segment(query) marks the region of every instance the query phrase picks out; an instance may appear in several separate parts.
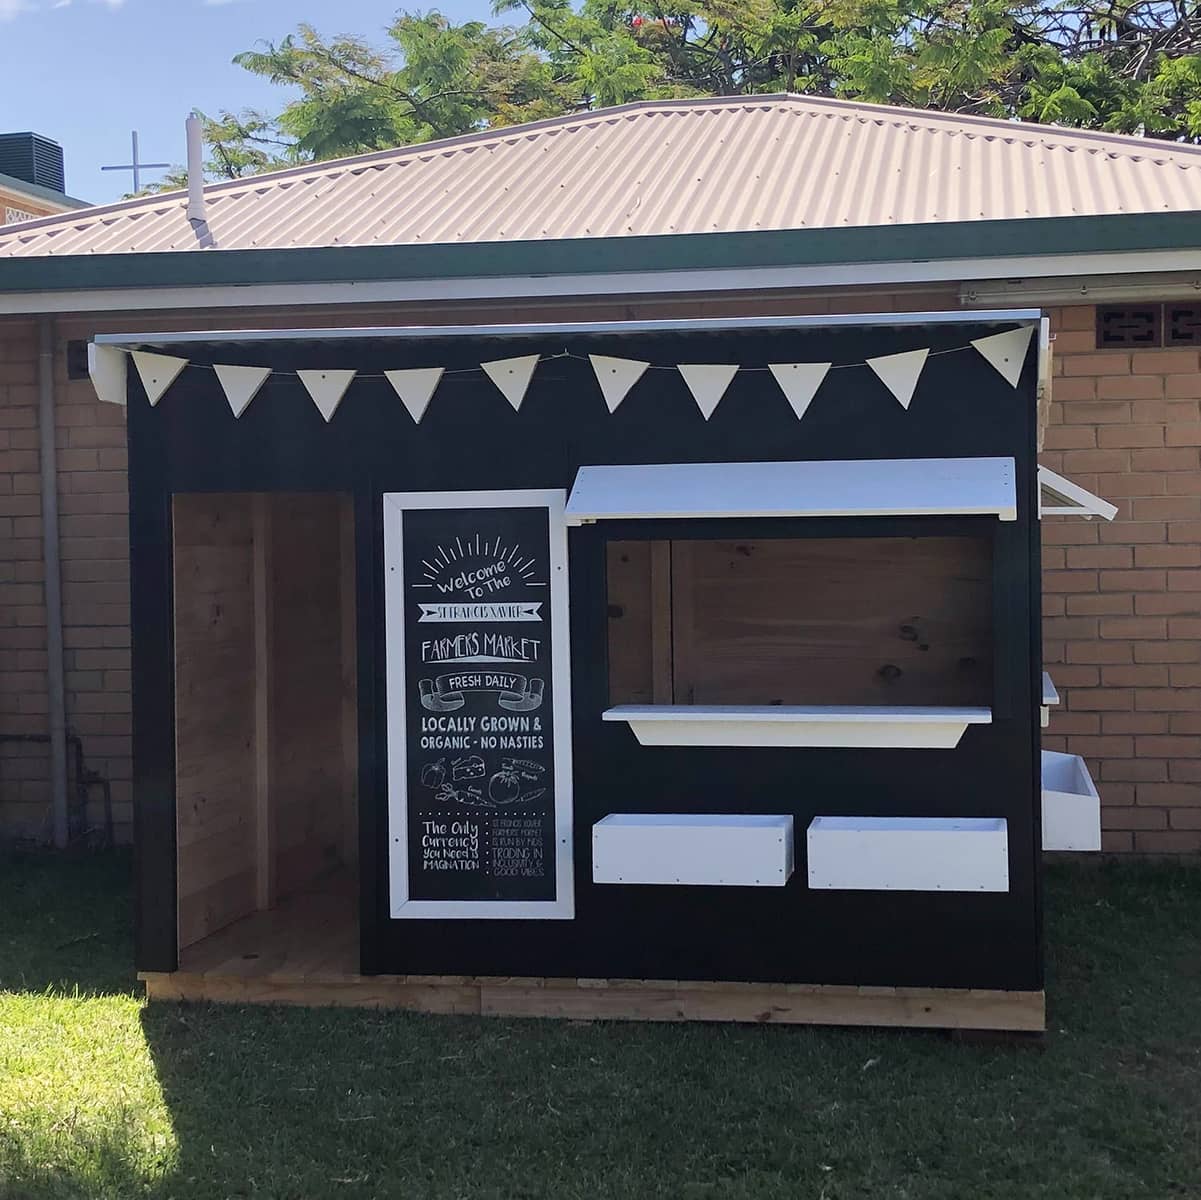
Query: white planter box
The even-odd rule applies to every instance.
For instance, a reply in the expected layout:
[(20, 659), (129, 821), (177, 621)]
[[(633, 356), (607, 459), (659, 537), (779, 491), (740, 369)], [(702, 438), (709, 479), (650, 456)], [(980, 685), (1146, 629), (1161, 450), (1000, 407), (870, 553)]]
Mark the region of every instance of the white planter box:
[(803, 706), (623, 705), (604, 711), (604, 721), (627, 722), (640, 744), (652, 746), (741, 747), (930, 748), (955, 748), (969, 725), (991, 723), (990, 708), (850, 706)]
[(791, 815), (611, 814), (593, 826), (593, 882), (604, 884), (698, 885), (719, 886), (784, 886), (794, 870), (793, 819)]
[(1101, 850), (1100, 798), (1084, 761), (1080, 756), (1044, 750), (1042, 754), (1042, 846), (1044, 850), (1096, 851)]
[(988, 892), (1009, 891), (1007, 824), (1004, 818), (841, 817), (821, 816), (814, 818), (807, 831), (808, 882), (811, 889)]

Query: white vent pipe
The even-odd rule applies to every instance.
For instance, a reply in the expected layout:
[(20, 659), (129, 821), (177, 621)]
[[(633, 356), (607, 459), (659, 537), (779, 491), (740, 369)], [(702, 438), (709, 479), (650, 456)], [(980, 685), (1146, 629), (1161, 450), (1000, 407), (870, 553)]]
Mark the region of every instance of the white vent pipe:
[(186, 125), (187, 135), (187, 165), (188, 193), (187, 216), (191, 222), (205, 222), (207, 218), (204, 188), (204, 167), (203, 163), (204, 151), (203, 126), (199, 117), (194, 111), (187, 119)]

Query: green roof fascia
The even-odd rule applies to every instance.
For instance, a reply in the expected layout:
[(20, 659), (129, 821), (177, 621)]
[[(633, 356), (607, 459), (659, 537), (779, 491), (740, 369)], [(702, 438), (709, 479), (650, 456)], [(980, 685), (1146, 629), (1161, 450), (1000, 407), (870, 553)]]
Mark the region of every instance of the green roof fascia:
[(0, 187), (5, 191), (24, 195), (58, 204), (67, 209), (80, 209), (91, 207), (89, 202), (77, 199), (59, 191), (0, 172)]
[(1171, 213), (1059, 217), (842, 228), (421, 245), (67, 255), (0, 258), (0, 293), (67, 291), (107, 288), (197, 287), (519, 276), (523, 277), (925, 261), (1081, 254), (1201, 248), (1201, 211)]

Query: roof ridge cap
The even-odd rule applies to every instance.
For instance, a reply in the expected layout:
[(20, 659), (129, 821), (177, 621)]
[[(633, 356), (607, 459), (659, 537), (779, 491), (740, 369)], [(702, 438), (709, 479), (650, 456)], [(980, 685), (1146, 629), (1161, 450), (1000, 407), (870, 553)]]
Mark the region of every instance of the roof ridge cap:
[[(870, 120), (880, 120), (899, 125), (909, 123), (924, 124), (950, 134), (980, 132), (975, 136), (986, 136), (984, 130), (992, 131), (993, 135), (1015, 141), (1029, 140), (1052, 144), (1063, 143), (1066, 148), (1081, 148), (1071, 143), (1087, 142), (1102, 143), (1133, 157), (1153, 158), (1181, 154), (1190, 157), (1201, 155), (1201, 145), (1184, 142), (1172, 142), (1141, 136), (974, 114), (954, 113), (944, 110), (888, 105), (839, 97), (822, 97), (789, 92), (786, 98), (803, 102), (815, 109), (837, 110), (851, 116), (858, 112)], [(971, 126), (976, 128), (948, 130), (947, 125)]]

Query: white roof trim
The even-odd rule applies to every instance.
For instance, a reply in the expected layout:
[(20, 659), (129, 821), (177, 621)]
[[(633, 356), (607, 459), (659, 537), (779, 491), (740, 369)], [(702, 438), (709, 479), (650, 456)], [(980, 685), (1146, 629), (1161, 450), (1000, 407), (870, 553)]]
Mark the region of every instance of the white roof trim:
[(94, 337), (94, 344), (119, 347), (174, 346), (201, 343), (213, 344), (375, 339), (501, 338), (549, 335), (578, 335), (671, 332), (703, 332), (744, 329), (761, 330), (882, 326), (889, 327), (1006, 322), (1034, 323), (1041, 319), (1040, 309), (1007, 309), (997, 310), (831, 314), (795, 316), (700, 318), (482, 325), (450, 325), (211, 330), (176, 332), (99, 334)]
[(1098, 515), (1107, 521), (1112, 521), (1118, 512), (1118, 507), (1043, 466), (1039, 466), (1038, 471), (1040, 516), (1051, 515), (1064, 515), (1079, 516), (1089, 519)]
[[(72, 313), (239, 309), (376, 304), (459, 302), (586, 297), (692, 295), (725, 292), (757, 296), (760, 292), (961, 283), (988, 270), (996, 280), (1056, 278), (1101, 273), (1112, 276), (1160, 271), (1201, 271), (1201, 251), (1184, 248), (1174, 250), (959, 259), (750, 268), (746, 267), (551, 276), (499, 276), (470, 278), (236, 285), (209, 285), (94, 289), (0, 293), (0, 315), (61, 312)], [(969, 295), (961, 298), (964, 304), (980, 303)], [(1038, 297), (1020, 293), (1026, 303)]]
[(1015, 470), (1013, 458), (968, 458), (960, 459), (895, 459), (795, 462), (694, 463), (629, 466), (587, 466), (580, 468), (566, 508), (568, 526), (609, 519), (671, 519), (939, 515), (994, 515), (1005, 521), (1016, 520)]

